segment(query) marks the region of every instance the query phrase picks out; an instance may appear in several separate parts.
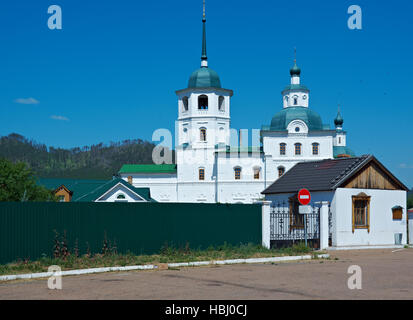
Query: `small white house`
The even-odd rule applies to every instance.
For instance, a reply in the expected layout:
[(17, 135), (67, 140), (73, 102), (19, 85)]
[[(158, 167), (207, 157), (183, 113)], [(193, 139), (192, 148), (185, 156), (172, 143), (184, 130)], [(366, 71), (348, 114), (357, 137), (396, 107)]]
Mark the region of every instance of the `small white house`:
[(403, 244), (407, 244), (407, 220), (406, 197), (408, 188), (401, 182), (372, 155), (367, 155), (360, 157), (333, 159), (298, 163), (263, 192), (266, 199), (274, 204), (285, 203), (294, 214), (298, 215), (297, 192), (302, 188), (307, 188), (311, 193), (311, 201), (313, 205), (322, 201), (330, 202), (329, 223), (330, 246), (336, 247), (357, 246), (371, 246)]

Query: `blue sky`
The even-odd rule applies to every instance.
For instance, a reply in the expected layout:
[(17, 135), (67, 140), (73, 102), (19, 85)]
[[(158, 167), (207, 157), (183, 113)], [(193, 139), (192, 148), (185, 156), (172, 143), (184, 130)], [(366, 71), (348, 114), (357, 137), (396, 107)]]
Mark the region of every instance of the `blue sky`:
[[(16, 132), (49, 146), (72, 147), (138, 138), (150, 140), (154, 129), (165, 128), (173, 130), (177, 112), (176, 90), (185, 88), (190, 74), (200, 65), (202, 0), (160, 1), (120, 0), (116, 1), (40, 0), (8, 0), (0, 4), (0, 136)], [(372, 153), (409, 186), (413, 186), (412, 77), (413, 73), (411, 36), (413, 29), (411, 19), (412, 1), (337, 1), (207, 0), (207, 33), (209, 66), (219, 73), (223, 87), (234, 90), (231, 113), (232, 128), (253, 129), (270, 123), (272, 116), (282, 108), (280, 91), (289, 81), (289, 69), (292, 65), (293, 48), (297, 46), (297, 61), (302, 70), (302, 82), (311, 89), (310, 107), (319, 113), (324, 122), (332, 125), (340, 103), (344, 120), (344, 128), (348, 133), (348, 144), (358, 155)], [(63, 30), (49, 30), (47, 26), (47, 8), (53, 4), (61, 5), (63, 13)], [(347, 7), (358, 4), (363, 10), (363, 30), (350, 30), (347, 26)]]

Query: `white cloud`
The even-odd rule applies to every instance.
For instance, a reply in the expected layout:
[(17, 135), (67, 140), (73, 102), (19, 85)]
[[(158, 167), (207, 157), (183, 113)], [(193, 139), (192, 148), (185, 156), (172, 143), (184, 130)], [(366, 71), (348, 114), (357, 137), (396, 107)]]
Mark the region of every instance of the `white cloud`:
[(53, 115), (49, 117), (52, 119), (62, 121), (71, 121), (66, 117), (58, 115)]
[(21, 104), (28, 104), (26, 105), (33, 104), (37, 104), (41, 103), (36, 99), (31, 97), (29, 98), (19, 98), (13, 101), (16, 103)]

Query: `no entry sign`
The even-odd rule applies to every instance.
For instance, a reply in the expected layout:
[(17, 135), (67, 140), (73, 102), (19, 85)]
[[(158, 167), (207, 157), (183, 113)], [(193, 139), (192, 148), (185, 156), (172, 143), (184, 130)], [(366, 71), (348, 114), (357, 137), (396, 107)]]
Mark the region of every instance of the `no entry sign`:
[(304, 189), (299, 190), (298, 195), (298, 201), (299, 201), (301, 205), (308, 205), (310, 203), (311, 199), (311, 195), (308, 189), (302, 188)]

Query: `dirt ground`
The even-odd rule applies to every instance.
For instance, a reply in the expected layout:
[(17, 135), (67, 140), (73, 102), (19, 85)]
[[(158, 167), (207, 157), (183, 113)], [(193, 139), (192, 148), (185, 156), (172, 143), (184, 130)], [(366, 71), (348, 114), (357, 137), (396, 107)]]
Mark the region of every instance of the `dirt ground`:
[[(187, 268), (172, 270), (146, 271), (135, 271), (120, 273), (108, 273), (89, 275), (63, 277), (62, 290), (48, 290), (47, 279), (7, 282), (0, 282), (0, 300), (9, 299), (209, 299), (357, 299), (413, 299), (413, 249), (386, 250), (330, 251), (331, 259), (272, 264), (251, 264)], [(349, 290), (347, 283), (350, 276), (347, 272), (350, 265), (359, 265), (362, 271), (362, 289)]]

